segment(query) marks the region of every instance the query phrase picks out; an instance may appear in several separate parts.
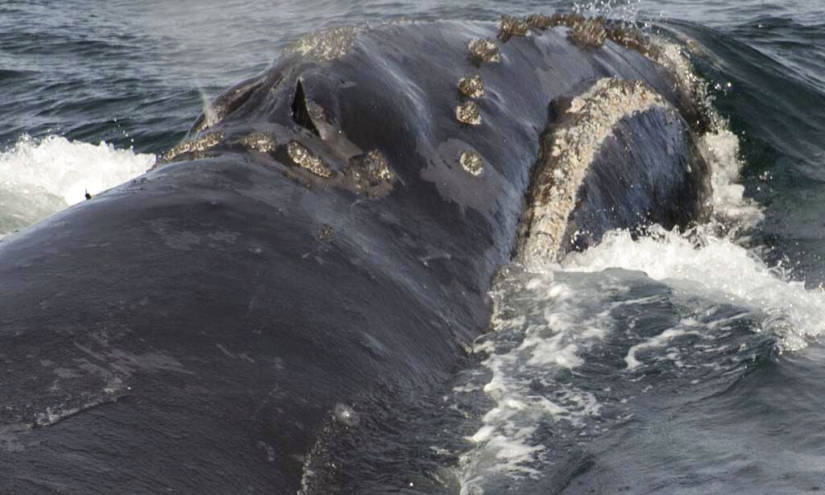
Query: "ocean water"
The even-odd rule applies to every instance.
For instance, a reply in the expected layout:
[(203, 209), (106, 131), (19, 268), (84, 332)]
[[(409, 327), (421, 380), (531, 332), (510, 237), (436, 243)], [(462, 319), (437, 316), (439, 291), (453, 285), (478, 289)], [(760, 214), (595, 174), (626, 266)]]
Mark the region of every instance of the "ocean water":
[(825, 324), (825, 6), (818, 0), (712, 2), (680, 0), (662, 1), (538, 2), (333, 1), (281, 2), (256, 0), (148, 2), (69, 0), (63, 2), (6, 0), (0, 8), (0, 235), (10, 235), (50, 214), (142, 173), (176, 142), (223, 89), (270, 66), (282, 50), (302, 34), (333, 26), (375, 24), (402, 18), (496, 20), (500, 14), (550, 13), (559, 9), (618, 18), (665, 37), (690, 59), (692, 70), (707, 83), (709, 100), (725, 130), (701, 143), (714, 175), (714, 214), (708, 223), (683, 234), (656, 229), (640, 239), (620, 231), (609, 234), (599, 245), (555, 263), (505, 266), (490, 293), (494, 313), (489, 331), (478, 338), (463, 368), (439, 394), (389, 416), (404, 428), (364, 432), (330, 447), (335, 463), (345, 467), (337, 485), (342, 493), (660, 493), (799, 493), (825, 489), (825, 352), (821, 337)]

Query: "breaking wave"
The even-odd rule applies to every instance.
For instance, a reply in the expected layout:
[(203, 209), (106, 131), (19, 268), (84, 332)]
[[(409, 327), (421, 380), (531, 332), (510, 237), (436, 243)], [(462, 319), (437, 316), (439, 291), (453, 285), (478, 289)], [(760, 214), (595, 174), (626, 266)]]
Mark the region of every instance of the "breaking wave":
[(69, 140), (63, 137), (51, 135), (42, 139), (33, 139), (27, 136), (21, 137), (14, 146), (0, 154), (0, 236), (5, 236), (69, 206), (84, 200), (87, 193), (93, 196), (143, 173), (155, 163), (156, 157), (151, 154), (136, 153), (130, 149), (116, 149), (113, 145), (103, 142), (95, 144)]

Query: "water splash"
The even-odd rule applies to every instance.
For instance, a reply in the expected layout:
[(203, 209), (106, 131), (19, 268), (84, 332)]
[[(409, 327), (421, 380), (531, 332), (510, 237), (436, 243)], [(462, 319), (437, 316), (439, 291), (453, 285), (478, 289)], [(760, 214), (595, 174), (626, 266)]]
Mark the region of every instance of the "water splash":
[(594, 17), (601, 16), (627, 24), (635, 24), (638, 19), (642, 1), (640, 0), (592, 0), (585, 2), (575, 2), (572, 7), (573, 12), (588, 17)]
[[(744, 195), (744, 188), (738, 181), (743, 165), (739, 139), (715, 109), (706, 82), (695, 73), (685, 47), (654, 36), (655, 61), (673, 73), (682, 92), (702, 111), (710, 126), (696, 141), (711, 173), (710, 222), (686, 232), (668, 231), (654, 225), (645, 237), (635, 238), (629, 231), (609, 231), (600, 243), (584, 252), (568, 254), (559, 264), (547, 259), (535, 259), (527, 266), (509, 266), (490, 291), (494, 306), (492, 332), (480, 338), (474, 352), (485, 357), (482, 365), (489, 373), (486, 384), (474, 384), (495, 404), (482, 417), (482, 427), (467, 439), (476, 446), (461, 457), (458, 470), (462, 495), (512, 492), (519, 483), (544, 477), (564, 455), (564, 449), (598, 435), (614, 422), (628, 419), (629, 402), (667, 381), (682, 389), (736, 376), (766, 347), (759, 343), (767, 340), (778, 353), (800, 350), (825, 332), (825, 291), (806, 289), (803, 282), (792, 280), (783, 266), (768, 266), (755, 251), (744, 246), (745, 235), (764, 218), (760, 206)], [(637, 329), (638, 319), (621, 314), (640, 314), (657, 321), (643, 330)], [(609, 0), (580, 7), (604, 9), (612, 4)], [(645, 384), (645, 376), (650, 370), (657, 379)]]
[(203, 125), (204, 128), (210, 128), (218, 122), (220, 121), (220, 117), (213, 104), (211, 99), (208, 96), (202, 86), (203, 85), (198, 84), (198, 92), (200, 96), (202, 105)]
[(151, 154), (139, 154), (130, 149), (120, 150), (104, 142), (93, 144), (77, 141), (71, 141), (61, 136), (50, 136), (37, 140), (23, 135), (12, 148), (0, 154), (0, 235), (5, 235), (29, 225), (68, 206), (83, 201), (87, 192), (93, 196), (143, 173), (155, 163), (156, 157)]
[(740, 153), (740, 141), (738, 136), (730, 130), (729, 122), (715, 109), (708, 82), (694, 71), (687, 48), (691, 40), (686, 40), (684, 46), (660, 37), (654, 37), (652, 43), (656, 48), (651, 56), (655, 62), (664, 67), (675, 77), (681, 90), (701, 111), (709, 123), (708, 130), (697, 137), (697, 144), (703, 157), (709, 166), (711, 189), (710, 205), (713, 212), (715, 221), (741, 232), (756, 226), (764, 217), (760, 206), (752, 200), (744, 196), (744, 187), (738, 182), (741, 169), (744, 165)]
[(806, 289), (803, 282), (791, 280), (782, 266), (770, 267), (755, 254), (728, 237), (717, 237), (707, 225), (685, 234), (657, 228), (648, 236), (634, 240), (628, 231), (616, 231), (608, 233), (599, 245), (582, 253), (572, 253), (563, 260), (561, 267), (567, 271), (597, 272), (609, 268), (619, 268), (642, 271), (651, 279), (664, 282), (672, 287), (706, 299), (720, 301), (762, 314), (763, 318), (757, 330), (776, 335), (779, 352), (800, 350), (825, 331), (825, 293), (818, 289)]

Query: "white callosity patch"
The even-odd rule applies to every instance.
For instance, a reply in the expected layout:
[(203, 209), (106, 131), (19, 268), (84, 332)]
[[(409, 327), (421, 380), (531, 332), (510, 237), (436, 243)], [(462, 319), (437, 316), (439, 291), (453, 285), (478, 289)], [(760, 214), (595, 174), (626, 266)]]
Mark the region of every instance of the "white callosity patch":
[(302, 55), (312, 57), (322, 61), (329, 61), (341, 58), (349, 52), (358, 35), (360, 29), (353, 27), (346, 26), (331, 29), (301, 37), (296, 43), (286, 49), (290, 52), (298, 53)]
[(270, 152), (276, 149), (278, 143), (275, 136), (264, 132), (254, 132), (240, 138), (239, 142), (248, 148), (263, 153)]
[(332, 175), (332, 171), (325, 164), (322, 159), (310, 152), (307, 148), (296, 141), (292, 141), (288, 144), (287, 151), (289, 156), (295, 164), (320, 177), (327, 178)]
[(474, 151), (469, 150), (462, 152), (459, 158), (459, 163), (466, 172), (473, 176), (480, 176), (483, 172), (483, 160), (480, 154)]
[(477, 39), (469, 41), (468, 45), (468, 50), (473, 57), (483, 62), (493, 63), (497, 63), (501, 61), (501, 58), (498, 46), (493, 41), (484, 39)]
[(456, 118), (459, 122), (469, 125), (477, 126), (481, 124), (481, 117), (480, 108), (476, 102), (472, 101), (467, 101), (457, 105), (455, 112)]
[[(622, 119), (655, 107), (676, 111), (661, 96), (643, 83), (624, 81), (612, 77), (600, 80), (586, 92), (574, 98), (566, 114), (567, 122), (554, 131), (550, 149), (545, 151), (539, 174), (533, 185), (531, 219), (525, 227), (528, 234), (521, 247), (520, 256), (527, 264), (555, 261), (560, 254), (560, 244), (567, 226), (567, 220), (576, 203), (576, 195), (589, 166), (605, 139), (612, 134), (613, 127)], [(679, 45), (656, 38), (646, 53), (655, 62), (667, 69), (674, 78), (680, 91), (696, 106), (708, 121), (708, 129), (696, 138), (697, 145), (709, 169), (711, 193), (707, 204), (715, 219), (735, 230), (751, 228), (763, 218), (759, 205), (744, 196), (744, 187), (737, 182), (742, 166), (739, 138), (728, 128), (728, 122), (713, 108), (706, 81), (694, 72), (689, 60)]]
[(163, 160), (170, 161), (185, 153), (195, 153), (205, 151), (217, 145), (224, 137), (223, 133), (219, 132), (209, 132), (192, 139), (186, 139), (168, 151), (163, 156)]
[(483, 82), (479, 74), (474, 76), (461, 78), (458, 85), (459, 90), (461, 94), (469, 98), (479, 99), (483, 97), (485, 93)]
[(21, 138), (14, 147), (0, 154), (0, 229), (0, 235), (9, 233), (32, 223), (67, 206), (83, 201), (86, 192), (93, 195), (120, 184), (144, 172), (155, 164), (156, 158), (153, 154), (140, 154), (130, 150), (120, 150), (104, 142), (93, 144), (70, 140), (57, 136), (49, 136), (39, 141), (27, 137)]
[(573, 99), (566, 114), (569, 121), (554, 132), (550, 149), (545, 151), (533, 192), (532, 218), (528, 227), (529, 236), (525, 240), (521, 255), (526, 263), (544, 260), (556, 260), (568, 218), (576, 204), (576, 195), (590, 165), (605, 139), (612, 134), (614, 126), (622, 119), (655, 107), (671, 108), (658, 93), (640, 81), (627, 81), (614, 78), (605, 78), (596, 82), (589, 90)]

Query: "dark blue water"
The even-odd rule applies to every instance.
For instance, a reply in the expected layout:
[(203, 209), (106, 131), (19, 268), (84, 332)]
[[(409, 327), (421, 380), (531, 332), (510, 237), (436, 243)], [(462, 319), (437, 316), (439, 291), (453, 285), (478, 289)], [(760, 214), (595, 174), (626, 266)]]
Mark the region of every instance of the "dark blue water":
[[(227, 87), (266, 68), (301, 34), (336, 25), (380, 23), (400, 18), (496, 20), (499, 14), (549, 13), (558, 8), (606, 15), (642, 25), (677, 44), (707, 83), (712, 104), (733, 134), (714, 148), (722, 161), (737, 163), (746, 203), (760, 211), (760, 220), (728, 219), (688, 237), (665, 233), (639, 241), (619, 232), (588, 252), (545, 267), (509, 267), (494, 290), (493, 332), (479, 339), (465, 366), (438, 398), (379, 418), (364, 418), (362, 431), (332, 443), (337, 486), (345, 492), (377, 493), (389, 487), (408, 493), (796, 493), (825, 489), (825, 352), (820, 339), (825, 323), (825, 155), (825, 5), (819, 1), (663, 2), (499, 2), (367, 1), (268, 2), (252, 0), (163, 2), (6, 1), (0, 5), (0, 222), (0, 233), (9, 233), (82, 198), (82, 190), (100, 191), (143, 171), (181, 138), (210, 100)], [(394, 421), (405, 428), (385, 428)]]

